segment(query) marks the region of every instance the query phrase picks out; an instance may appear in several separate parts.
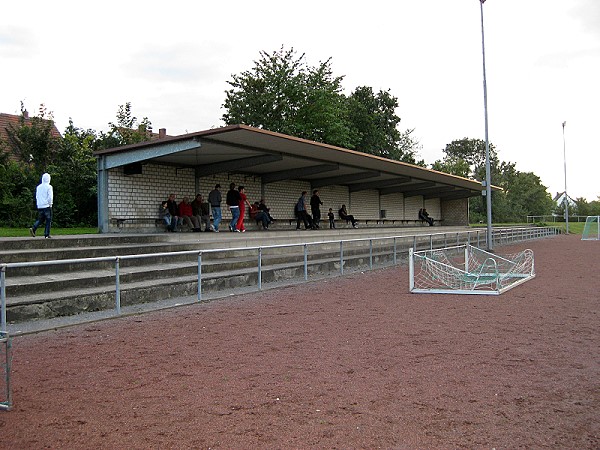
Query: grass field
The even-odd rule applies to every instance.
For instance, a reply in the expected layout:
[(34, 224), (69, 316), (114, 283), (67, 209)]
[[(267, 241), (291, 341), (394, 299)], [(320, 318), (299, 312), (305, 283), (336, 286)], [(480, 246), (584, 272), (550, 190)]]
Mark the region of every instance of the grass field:
[[(51, 230), (51, 235), (69, 235), (92, 234), (96, 234), (99, 230), (95, 227), (91, 228), (80, 227), (82, 228), (54, 228), (54, 226)], [(0, 229), (0, 237), (26, 237), (30, 236), (28, 228), (10, 228), (4, 227)], [(43, 237), (43, 226), (37, 230), (37, 234)]]

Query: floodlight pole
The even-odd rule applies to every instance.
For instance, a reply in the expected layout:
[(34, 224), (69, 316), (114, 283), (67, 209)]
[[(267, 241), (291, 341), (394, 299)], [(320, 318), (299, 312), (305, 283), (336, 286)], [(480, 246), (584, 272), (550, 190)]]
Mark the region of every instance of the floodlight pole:
[(565, 199), (564, 197), (565, 210), (566, 230), (566, 234), (569, 234), (569, 218), (568, 205), (567, 184), (567, 180), (566, 157), (566, 150), (565, 131), (566, 121), (563, 121), (562, 125), (563, 137), (563, 143), (564, 165), (564, 172), (565, 184), (564, 193)]
[(482, 46), (483, 72), (484, 107), (485, 125), (485, 137), (486, 149), (485, 153), (486, 161), (486, 170), (485, 191), (487, 211), (487, 251), (493, 251), (492, 223), (491, 186), (490, 150), (489, 147), (488, 124), (487, 95), (486, 69), (485, 58), (484, 20), (483, 19), (483, 4), (486, 0), (480, 0), (481, 22)]

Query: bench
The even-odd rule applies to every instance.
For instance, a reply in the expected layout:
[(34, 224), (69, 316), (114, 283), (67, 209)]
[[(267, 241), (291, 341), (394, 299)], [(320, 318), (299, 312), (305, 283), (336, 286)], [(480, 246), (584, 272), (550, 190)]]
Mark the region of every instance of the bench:
[(117, 227), (122, 228), (125, 223), (133, 223), (152, 224), (156, 227), (164, 226), (164, 222), (162, 219), (154, 217), (125, 217), (123, 218), (111, 218), (110, 220), (112, 223), (117, 225)]

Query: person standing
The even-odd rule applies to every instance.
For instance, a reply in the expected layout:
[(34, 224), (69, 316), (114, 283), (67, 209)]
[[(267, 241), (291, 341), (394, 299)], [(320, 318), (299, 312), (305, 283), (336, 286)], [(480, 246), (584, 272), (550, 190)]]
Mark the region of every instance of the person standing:
[(312, 216), (313, 224), (315, 228), (320, 228), (319, 225), (321, 217), (320, 207), (323, 203), (320, 198), (318, 194), (319, 194), (319, 190), (314, 190), (310, 202)]
[(229, 207), (230, 211), (232, 215), (232, 219), (229, 225), (229, 230), (232, 232), (238, 232), (241, 231), (237, 229), (237, 223), (239, 218), (240, 212), (239, 206), (241, 198), (239, 191), (235, 189), (235, 183), (230, 183), (230, 188), (226, 196), (226, 202)]
[(41, 224), (45, 222), (45, 227), (44, 234), (45, 238), (50, 238), (50, 233), (52, 218), (53, 194), (53, 188), (50, 183), (51, 177), (48, 173), (44, 173), (41, 178), (41, 182), (36, 189), (36, 206), (38, 211), (38, 215), (37, 219), (29, 230), (32, 237), (36, 237), (36, 230)]
[(213, 219), (213, 225), (211, 225), (210, 229), (216, 232), (219, 232), (219, 225), (222, 219), (222, 213), (221, 208), (222, 196), (220, 190), (220, 184), (216, 184), (214, 189), (209, 193), (208, 200), (212, 211)]
[(244, 224), (245, 213), (247, 204), (249, 210), (251, 208), (250, 204), (245, 193), (245, 186), (240, 185), (238, 189), (240, 197), (239, 208), (239, 212), (240, 212), (236, 227), (241, 233), (246, 231)]
[(314, 229), (311, 217), (308, 214), (306, 210), (306, 196), (307, 192), (303, 191), (296, 204), (295, 208), (297, 219), (297, 225), (296, 230), (299, 230), (301, 221), (304, 223), (305, 229)]
[(331, 229), (335, 229), (335, 217), (333, 213), (332, 208), (329, 208), (328, 214), (329, 224), (329, 228)]
[(168, 198), (167, 203), (169, 211), (171, 216), (173, 231), (180, 231), (181, 227), (183, 223), (183, 219), (180, 217), (178, 205), (176, 201), (176, 195), (173, 193), (171, 193)]

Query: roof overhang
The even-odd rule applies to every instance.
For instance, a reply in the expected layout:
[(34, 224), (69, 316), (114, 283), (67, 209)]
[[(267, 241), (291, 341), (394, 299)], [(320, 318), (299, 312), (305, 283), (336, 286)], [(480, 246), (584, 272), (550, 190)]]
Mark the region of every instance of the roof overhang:
[[(406, 196), (422, 195), (426, 198), (462, 198), (480, 195), (483, 188), (480, 182), (381, 157), (242, 125), (233, 125), (225, 127), (208, 130), (99, 151), (94, 153), (101, 161), (100, 168), (107, 169), (137, 163), (147, 163), (168, 165), (180, 168), (194, 168), (197, 176), (205, 176), (217, 173), (232, 172), (260, 176), (264, 184), (289, 179), (303, 180), (311, 183), (311, 189), (332, 185), (346, 185), (351, 192), (376, 188), (381, 194), (401, 192)], [(495, 191), (501, 188), (492, 187)]]

